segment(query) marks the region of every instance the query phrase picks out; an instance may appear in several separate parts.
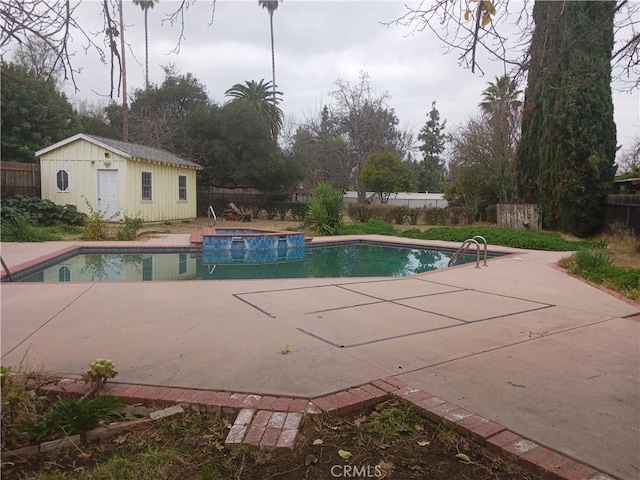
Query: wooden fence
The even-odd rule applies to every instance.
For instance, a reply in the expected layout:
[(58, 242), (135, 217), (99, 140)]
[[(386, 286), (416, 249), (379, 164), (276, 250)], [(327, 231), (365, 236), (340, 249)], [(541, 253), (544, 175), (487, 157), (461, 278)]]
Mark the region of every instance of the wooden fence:
[(499, 227), (511, 228), (518, 230), (542, 230), (542, 221), (538, 206), (531, 204), (497, 204), (497, 222)]
[(621, 225), (634, 232), (636, 236), (640, 237), (640, 194), (609, 194), (606, 198), (605, 218), (604, 227), (606, 231), (610, 231), (615, 224)]
[(208, 207), (211, 205), (215, 207), (226, 206), (229, 202), (233, 202), (241, 208), (250, 208), (255, 205), (271, 201), (281, 201), (288, 200), (291, 195), (283, 194), (270, 194), (254, 189), (230, 189), (212, 187), (208, 188), (198, 188), (196, 197), (197, 199), (197, 216), (206, 216)]
[(24, 195), (40, 197), (41, 190), (40, 165), (33, 163), (15, 162), (1, 161), (0, 164), (0, 173), (1, 177), (0, 192), (2, 196)]

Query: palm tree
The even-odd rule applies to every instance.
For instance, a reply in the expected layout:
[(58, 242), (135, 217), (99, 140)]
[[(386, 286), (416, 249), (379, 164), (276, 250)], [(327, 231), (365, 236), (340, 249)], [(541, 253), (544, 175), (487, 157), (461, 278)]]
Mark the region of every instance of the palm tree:
[(274, 46), (273, 23), (273, 14), (278, 7), (281, 0), (259, 0), (258, 3), (262, 8), (266, 8), (269, 14), (270, 18), (271, 51), (272, 55), (272, 80), (273, 96), (273, 100), (274, 106), (276, 103), (276, 91), (275, 68), (275, 53)]
[(510, 203), (515, 195), (516, 180), (515, 173), (516, 152), (519, 140), (522, 101), (520, 99), (521, 90), (517, 90), (517, 84), (507, 74), (496, 78), (495, 82), (489, 82), (488, 86), (483, 92), (482, 96), (483, 100), (479, 105), (489, 128), (493, 155), (497, 169), (499, 190), (499, 203)]
[(148, 50), (148, 24), (147, 22), (148, 10), (154, 8), (154, 4), (160, 0), (133, 0), (133, 3), (141, 8), (144, 14), (145, 41), (145, 85), (148, 90), (149, 83), (149, 74), (148, 57), (149, 59)]
[(283, 94), (272, 87), (272, 84), (261, 79), (259, 82), (253, 81), (247, 81), (243, 84), (236, 84), (226, 91), (225, 95), (234, 99), (231, 101), (239, 101), (248, 102), (270, 126), (271, 132), (274, 139), (277, 138), (278, 133), (283, 124), (283, 111), (276, 105), (282, 100), (277, 97)]
[(521, 91), (517, 89), (517, 85), (507, 74), (500, 77), (496, 77), (496, 82), (489, 82), (489, 86), (482, 93), (483, 100), (479, 105), (484, 114), (494, 115), (501, 112), (509, 116), (519, 109), (523, 105), (519, 98)]

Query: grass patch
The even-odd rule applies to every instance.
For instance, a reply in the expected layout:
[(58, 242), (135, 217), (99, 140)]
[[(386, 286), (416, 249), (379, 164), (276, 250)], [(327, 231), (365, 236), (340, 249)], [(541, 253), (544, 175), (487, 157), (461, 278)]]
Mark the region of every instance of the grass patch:
[(417, 410), (410, 405), (396, 403), (378, 412), (374, 411), (363, 425), (363, 431), (383, 444), (398, 444), (404, 435), (415, 435), (423, 431), (427, 423), (426, 419), (418, 414)]
[[(58, 229), (60, 227), (40, 227), (34, 226), (25, 222), (9, 222), (3, 222), (0, 232), (1, 241), (6, 242), (34, 242), (57, 241), (62, 239)], [(78, 229), (82, 227), (74, 227)]]
[(606, 287), (623, 294), (633, 300), (640, 302), (640, 268), (630, 268), (617, 266), (613, 264), (614, 260), (613, 254), (605, 248), (601, 248), (582, 249), (570, 256), (560, 260), (559, 264), (575, 275)]
[(23, 220), (2, 221), (2, 226), (0, 230), (0, 237), (3, 242), (34, 242), (57, 241), (63, 240), (67, 237), (72, 236), (81, 236), (85, 230), (82, 226), (65, 224), (59, 224), (51, 226), (37, 226)]
[(573, 251), (579, 248), (593, 246), (596, 242), (586, 241), (568, 241), (557, 232), (533, 231), (518, 231), (512, 229), (488, 226), (434, 227), (424, 231), (415, 228), (403, 231), (399, 231), (390, 224), (380, 220), (371, 220), (365, 223), (348, 225), (340, 232), (344, 234), (374, 234), (398, 236), (409, 238), (425, 240), (436, 240), (458, 242), (462, 242), (477, 235), (483, 236), (487, 241), (489, 245), (496, 245), (517, 248), (553, 251)]

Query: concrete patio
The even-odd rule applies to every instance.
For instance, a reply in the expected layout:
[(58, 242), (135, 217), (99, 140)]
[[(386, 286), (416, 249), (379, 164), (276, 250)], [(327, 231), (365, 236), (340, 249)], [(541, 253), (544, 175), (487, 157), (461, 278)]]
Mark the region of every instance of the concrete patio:
[[(371, 278), (47, 284), (2, 283), (2, 364), (43, 369), (67, 375), (78, 375), (97, 357), (111, 358), (119, 368), (118, 381), (153, 385), (216, 389), (251, 393), (312, 397), (391, 376), (502, 424), (517, 433), (622, 479), (640, 478), (640, 308), (570, 276), (552, 266), (564, 253), (500, 249), (512, 255), (490, 260), (488, 266), (477, 270), (471, 264), (406, 278)], [(80, 244), (76, 242), (53, 242), (41, 244), (2, 244), (2, 257), (12, 270), (19, 270), (34, 261)], [(189, 235), (171, 235), (144, 241), (143, 246), (189, 246)], [(142, 245), (138, 242), (81, 242), (82, 245)], [(428, 242), (440, 246), (458, 246), (445, 242)], [(282, 354), (285, 345), (291, 345), (291, 353)], [(412, 244), (422, 242), (394, 239)]]

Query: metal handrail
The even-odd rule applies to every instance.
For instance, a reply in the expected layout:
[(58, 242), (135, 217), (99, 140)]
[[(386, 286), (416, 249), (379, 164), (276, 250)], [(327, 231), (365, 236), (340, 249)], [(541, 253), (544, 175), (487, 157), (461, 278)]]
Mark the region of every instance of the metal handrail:
[(10, 270), (6, 264), (3, 258), (0, 255), (0, 262), (3, 268), (7, 274), (7, 276), (9, 279), (9, 281), (13, 282), (13, 277)]
[(486, 239), (483, 236), (477, 235), (472, 238), (472, 239), (477, 240), (481, 240), (481, 244), (482, 242), (484, 245), (484, 257), (483, 266), (488, 266), (487, 261), (487, 243)]
[(217, 222), (217, 217), (214, 210), (212, 206), (210, 205), (207, 210), (208, 226), (210, 227), (212, 226), (210, 220), (211, 217), (213, 217), (214, 221), (213, 225), (215, 226)]
[(480, 257), (480, 245), (477, 240), (472, 238), (466, 240), (461, 246), (454, 254), (449, 261), (448, 266), (451, 266), (459, 256), (466, 252), (471, 245), (474, 244), (476, 245), (476, 268), (481, 268), (479, 263)]

